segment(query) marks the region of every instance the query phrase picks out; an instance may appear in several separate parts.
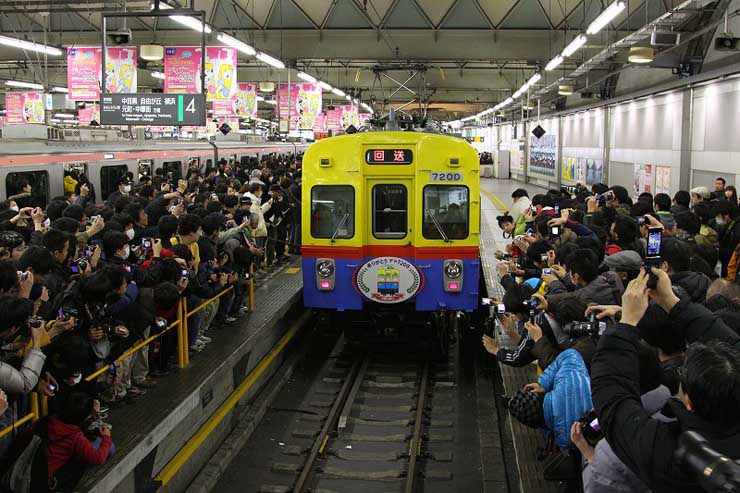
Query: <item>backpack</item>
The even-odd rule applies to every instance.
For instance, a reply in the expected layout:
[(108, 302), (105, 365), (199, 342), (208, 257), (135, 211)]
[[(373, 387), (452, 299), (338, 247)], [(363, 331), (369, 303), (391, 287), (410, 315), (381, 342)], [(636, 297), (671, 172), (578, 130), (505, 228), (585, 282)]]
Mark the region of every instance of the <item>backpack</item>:
[(23, 449), (20, 454), (9, 466), (0, 478), (0, 490), (4, 493), (40, 493), (49, 491), (48, 480), (48, 456), (47, 451), (48, 443), (47, 432), (48, 422), (46, 418), (42, 418), (38, 423), (29, 443)]

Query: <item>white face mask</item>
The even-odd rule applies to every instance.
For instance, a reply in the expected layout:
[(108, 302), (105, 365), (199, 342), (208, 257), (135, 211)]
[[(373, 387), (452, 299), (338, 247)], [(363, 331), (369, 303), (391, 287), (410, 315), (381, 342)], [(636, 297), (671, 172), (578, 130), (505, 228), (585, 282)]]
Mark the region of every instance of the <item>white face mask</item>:
[(135, 233), (134, 229), (127, 229), (126, 231), (125, 229), (125, 234), (126, 234), (129, 240), (133, 240)]
[(19, 211), (19, 207), (16, 205), (12, 206), (11, 205), (9, 209), (15, 212), (18, 212)]
[(122, 258), (127, 260), (130, 255), (130, 247), (129, 245), (125, 245), (123, 248), (123, 254)]
[(723, 225), (727, 222), (721, 217), (716, 217), (715, 220), (718, 225)]
[(130, 193), (131, 191), (131, 186), (129, 185), (125, 185), (124, 188), (124, 192), (126, 193)]
[(79, 384), (81, 381), (82, 377), (81, 373), (74, 373), (73, 376), (68, 379), (68, 383), (73, 386)]

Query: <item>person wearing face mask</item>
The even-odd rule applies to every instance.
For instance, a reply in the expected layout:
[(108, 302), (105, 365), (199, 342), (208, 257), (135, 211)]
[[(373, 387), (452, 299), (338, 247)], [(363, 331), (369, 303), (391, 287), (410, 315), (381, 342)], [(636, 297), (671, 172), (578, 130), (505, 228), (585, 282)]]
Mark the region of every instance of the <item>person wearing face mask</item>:
[[(0, 309), (3, 314), (0, 324), (0, 342), (4, 350), (17, 339), (19, 335), (29, 334), (33, 342), (32, 348), (27, 351), (19, 369), (4, 361), (0, 360), (0, 388), (10, 394), (26, 394), (32, 391), (36, 386), (46, 357), (40, 348), (46, 333), (42, 323), (28, 324), (33, 312), (33, 301), (12, 295), (2, 295), (0, 299)], [(5, 351), (4, 355), (13, 355), (13, 351)]]
[(740, 242), (740, 221), (737, 220), (740, 215), (740, 207), (728, 201), (718, 201), (715, 206), (716, 217), (710, 224), (719, 234), (718, 242), (719, 244), (719, 259), (722, 265), (721, 276), (728, 277), (728, 266), (732, 257)]
[(105, 204), (109, 207), (113, 207), (116, 203), (120, 197), (129, 195), (131, 191), (131, 183), (128, 178), (124, 176), (119, 179), (117, 183), (117, 190), (113, 191), (108, 197)]
[(127, 282), (132, 282), (136, 273), (136, 266), (128, 261), (131, 254), (128, 236), (122, 232), (116, 231), (108, 231), (103, 236), (103, 248), (106, 264), (120, 269), (124, 272)]

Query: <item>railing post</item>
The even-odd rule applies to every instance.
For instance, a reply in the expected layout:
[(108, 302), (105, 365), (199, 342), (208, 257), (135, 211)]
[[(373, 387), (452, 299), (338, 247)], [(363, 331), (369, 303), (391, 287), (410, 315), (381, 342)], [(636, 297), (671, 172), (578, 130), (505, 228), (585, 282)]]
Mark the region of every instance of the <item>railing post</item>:
[(252, 262), (249, 270), (250, 274), (249, 287), (249, 311), (251, 314), (254, 310), (254, 266)]
[(32, 422), (38, 421), (39, 417), (39, 406), (38, 395), (36, 392), (32, 392), (29, 394), (30, 406), (30, 410), (33, 415)]
[(177, 342), (178, 364), (180, 368), (184, 368), (185, 365), (184, 354), (187, 350), (183, 351), (183, 342), (184, 338), (183, 333), (183, 298), (181, 298), (179, 302), (177, 311), (178, 315)]
[(48, 398), (45, 394), (41, 394), (41, 416), (44, 417), (48, 415)]
[(183, 352), (184, 366), (189, 366), (189, 353), (188, 318), (188, 307), (187, 300), (184, 296), (182, 299), (182, 326), (183, 336), (182, 340)]

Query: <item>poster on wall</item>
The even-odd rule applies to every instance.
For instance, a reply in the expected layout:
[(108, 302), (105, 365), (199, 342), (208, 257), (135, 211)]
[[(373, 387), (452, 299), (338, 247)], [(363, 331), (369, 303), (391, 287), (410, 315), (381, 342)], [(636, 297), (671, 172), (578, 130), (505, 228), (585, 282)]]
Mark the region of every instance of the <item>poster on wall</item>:
[(68, 91), (67, 98), (72, 101), (82, 100), (86, 101), (99, 100), (100, 88), (99, 84), (102, 59), (102, 48), (96, 47), (69, 47), (67, 54), (67, 83)]
[(166, 47), (164, 59), (164, 93), (200, 93), (200, 75), (201, 47)]
[(577, 181), (576, 174), (576, 165), (577, 161), (575, 157), (562, 157), (561, 169), (562, 179), (566, 181)]
[(307, 83), (293, 83), (289, 84), (279, 84), (276, 90), (276, 99), (278, 100), (280, 108), (279, 114), (281, 121), (290, 118), (290, 130), (312, 130), (316, 117), (322, 110), (322, 89), (318, 85)]
[(653, 189), (652, 182), (653, 178), (652, 171), (652, 164), (643, 164), (635, 163), (634, 168), (634, 177), (633, 192), (635, 196), (639, 195), (640, 193), (647, 192), (652, 193)]
[(137, 47), (109, 47), (106, 54), (105, 85), (106, 91), (110, 93), (137, 93)]
[(599, 159), (589, 159), (584, 160), (586, 161), (585, 167), (585, 181), (586, 185), (592, 185), (596, 183), (603, 183), (603, 161)]
[(529, 173), (536, 173), (549, 176), (555, 176), (557, 144), (555, 135), (547, 135), (547, 134), (538, 139), (535, 135), (530, 136), (530, 146)]
[(655, 194), (661, 193), (670, 194), (671, 176), (671, 167), (665, 166), (656, 166), (655, 173)]
[(44, 107), (44, 97), (43, 93), (37, 92), (11, 92), (5, 94), (6, 116), (6, 124), (44, 123), (45, 114)]
[(100, 108), (98, 104), (91, 104), (89, 103), (84, 106), (84, 108), (78, 108), (78, 118), (80, 126), (89, 126), (93, 120), (99, 123), (100, 119)]

